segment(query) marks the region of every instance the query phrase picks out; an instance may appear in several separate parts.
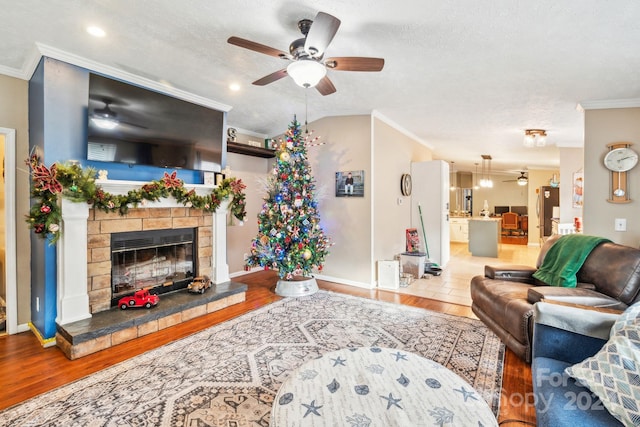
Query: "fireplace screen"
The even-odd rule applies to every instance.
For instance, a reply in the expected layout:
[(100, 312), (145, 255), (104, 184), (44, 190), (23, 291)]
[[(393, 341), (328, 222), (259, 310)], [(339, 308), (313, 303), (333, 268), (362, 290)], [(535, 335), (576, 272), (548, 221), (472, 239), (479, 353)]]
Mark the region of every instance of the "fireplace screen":
[(119, 298), (137, 289), (146, 288), (157, 294), (179, 289), (186, 287), (196, 270), (194, 254), (195, 229), (171, 229), (136, 232), (118, 233), (112, 234), (111, 242), (112, 262), (112, 305), (116, 305)]

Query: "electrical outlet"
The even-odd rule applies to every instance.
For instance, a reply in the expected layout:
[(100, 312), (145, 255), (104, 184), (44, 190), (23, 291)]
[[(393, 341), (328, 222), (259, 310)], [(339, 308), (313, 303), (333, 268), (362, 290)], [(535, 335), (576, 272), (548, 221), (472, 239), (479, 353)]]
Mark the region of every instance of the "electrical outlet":
[(625, 218), (616, 218), (615, 221), (615, 225), (614, 227), (615, 231), (626, 231), (627, 224)]

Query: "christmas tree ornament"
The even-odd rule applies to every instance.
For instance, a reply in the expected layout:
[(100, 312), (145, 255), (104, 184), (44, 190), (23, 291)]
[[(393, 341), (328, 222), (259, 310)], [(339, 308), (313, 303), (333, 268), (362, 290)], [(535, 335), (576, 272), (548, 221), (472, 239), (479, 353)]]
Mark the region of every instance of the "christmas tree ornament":
[(312, 255), (312, 253), (309, 249), (305, 249), (303, 253), (303, 257), (306, 261), (307, 260), (311, 259)]
[(285, 151), (283, 152), (282, 152), (280, 156), (280, 160), (284, 162), (289, 162), (289, 161), (291, 157), (289, 153), (290, 152)]

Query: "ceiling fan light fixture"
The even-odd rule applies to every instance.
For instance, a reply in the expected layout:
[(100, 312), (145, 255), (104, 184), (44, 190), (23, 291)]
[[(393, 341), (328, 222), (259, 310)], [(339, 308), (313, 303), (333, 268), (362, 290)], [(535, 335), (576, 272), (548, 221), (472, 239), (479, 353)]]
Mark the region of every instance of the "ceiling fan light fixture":
[(544, 147), (546, 144), (547, 135), (545, 130), (539, 129), (526, 129), (524, 139), (524, 146), (530, 148), (535, 146), (538, 147)]
[(119, 125), (118, 121), (111, 118), (92, 117), (91, 120), (96, 126), (102, 129), (111, 130), (115, 128)]
[(516, 181), (519, 186), (523, 186), (527, 185), (528, 181), (528, 178), (522, 174), (518, 177)]
[(287, 74), (292, 77), (296, 84), (304, 88), (315, 87), (326, 75), (327, 71), (324, 65), (314, 60), (306, 59), (300, 59), (288, 65), (287, 70)]

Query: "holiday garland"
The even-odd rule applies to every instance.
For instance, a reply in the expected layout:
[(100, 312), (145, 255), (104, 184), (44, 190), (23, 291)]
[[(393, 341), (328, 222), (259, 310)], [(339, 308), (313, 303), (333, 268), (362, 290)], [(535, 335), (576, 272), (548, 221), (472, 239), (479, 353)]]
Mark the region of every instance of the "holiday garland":
[(245, 219), (245, 195), (243, 191), (246, 187), (241, 180), (234, 178), (226, 178), (206, 196), (198, 196), (193, 189), (187, 191), (182, 180), (176, 177), (175, 171), (170, 174), (165, 172), (162, 179), (149, 182), (138, 189), (129, 191), (126, 195), (116, 195), (108, 193), (95, 183), (96, 171), (89, 167), (84, 169), (78, 164), (54, 163), (48, 168), (42, 163), (37, 155), (32, 155), (26, 162), (31, 172), (31, 196), (35, 201), (26, 220), (30, 228), (41, 237), (51, 239), (51, 243), (55, 243), (60, 237), (60, 226), (62, 215), (58, 199), (60, 195), (75, 202), (85, 202), (104, 212), (117, 212), (122, 215), (126, 214), (131, 206), (143, 205), (148, 201), (157, 201), (164, 198), (172, 197), (182, 205), (209, 212), (215, 212), (223, 200), (229, 199), (229, 209), (233, 216), (240, 220)]

